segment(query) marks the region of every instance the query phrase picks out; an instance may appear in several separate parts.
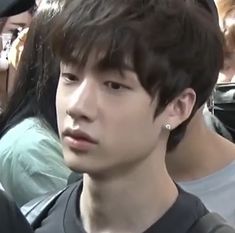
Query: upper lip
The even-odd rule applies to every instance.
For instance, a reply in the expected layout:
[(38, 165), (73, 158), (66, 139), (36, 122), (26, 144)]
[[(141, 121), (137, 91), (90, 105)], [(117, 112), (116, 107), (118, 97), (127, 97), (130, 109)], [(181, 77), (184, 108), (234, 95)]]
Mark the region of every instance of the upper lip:
[(83, 131), (79, 130), (75, 130), (70, 128), (68, 128), (61, 134), (65, 137), (68, 136), (78, 140), (81, 139), (85, 140), (92, 143), (97, 144), (98, 142), (97, 140), (92, 137), (88, 134)]

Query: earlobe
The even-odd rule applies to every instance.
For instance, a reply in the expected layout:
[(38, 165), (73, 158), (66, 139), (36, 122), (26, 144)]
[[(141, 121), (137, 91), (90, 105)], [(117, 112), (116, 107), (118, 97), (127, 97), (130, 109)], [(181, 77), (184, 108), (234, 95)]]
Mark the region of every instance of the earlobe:
[(168, 119), (167, 124), (171, 125), (171, 129), (173, 129), (180, 125), (183, 122), (189, 118), (192, 112), (196, 99), (196, 94), (194, 90), (190, 88), (186, 88), (183, 92), (172, 101), (167, 107)]

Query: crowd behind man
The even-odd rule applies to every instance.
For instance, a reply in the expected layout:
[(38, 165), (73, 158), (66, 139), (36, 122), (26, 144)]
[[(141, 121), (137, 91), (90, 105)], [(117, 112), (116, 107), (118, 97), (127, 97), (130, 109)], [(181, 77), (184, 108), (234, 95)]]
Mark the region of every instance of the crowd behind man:
[[(139, 232), (154, 233), (230, 233), (235, 232), (235, 207), (233, 203), (235, 176), (235, 152), (232, 130), (211, 112), (203, 111), (205, 106), (210, 108), (209, 100), (217, 81), (227, 84), (234, 82), (235, 66), (234, 60), (235, 36), (234, 30), (235, 18), (235, 0), (184, 0), (117, 1), (113, 0), (44, 0), (40, 1), (22, 0), (2, 0), (0, 6), (1, 22), (0, 95), (0, 188), (6, 191), (0, 191), (0, 216), (4, 216), (0, 229), (2, 233), (28, 232), (45, 233), (63, 232), (70, 233), (80, 232), (95, 233), (107, 232), (114, 233), (135, 233)], [(212, 124), (216, 121), (227, 135), (216, 132), (217, 127), (209, 128), (208, 121)]]

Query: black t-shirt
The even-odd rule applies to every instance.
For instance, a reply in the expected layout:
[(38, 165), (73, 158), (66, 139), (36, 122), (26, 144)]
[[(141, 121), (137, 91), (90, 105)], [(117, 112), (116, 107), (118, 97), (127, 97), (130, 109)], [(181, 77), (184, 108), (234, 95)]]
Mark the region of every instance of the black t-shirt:
[[(78, 183), (71, 185), (58, 199), (54, 205), (49, 212), (47, 217), (43, 220), (41, 226), (34, 232), (39, 233), (86, 233), (81, 223), (80, 214), (77, 209), (76, 206), (78, 207), (78, 201), (81, 194), (82, 188), (82, 182), (78, 182)], [(148, 229), (143, 233), (188, 233), (190, 228), (196, 223), (199, 218), (205, 215), (208, 211), (202, 203), (198, 198), (180, 189), (179, 190), (179, 195), (176, 201), (170, 209), (166, 213), (163, 217), (162, 217)]]
[(0, 233), (31, 233), (33, 232), (25, 219), (16, 205), (13, 201), (9, 199), (3, 191), (0, 191)]

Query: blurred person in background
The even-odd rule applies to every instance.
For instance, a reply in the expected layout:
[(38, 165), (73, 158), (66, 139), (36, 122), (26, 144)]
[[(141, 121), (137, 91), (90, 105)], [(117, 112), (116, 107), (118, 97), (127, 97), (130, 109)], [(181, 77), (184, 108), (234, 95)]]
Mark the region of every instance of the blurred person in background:
[(11, 35), (10, 38), (6, 38), (6, 35), (3, 35), (1, 34), (2, 30), (3, 29), (6, 22), (7, 18), (0, 18), (0, 114), (5, 106), (7, 99), (7, 71), (9, 67), (9, 63), (7, 59), (6, 60), (6, 55), (4, 55), (6, 49), (6, 45), (8, 43), (4, 41), (10, 41)]
[(235, 0), (217, 0), (216, 3), (219, 15), (221, 30), (223, 31), (225, 39), (224, 48), (224, 66), (220, 73), (218, 80), (218, 83), (220, 83), (235, 82)]
[(58, 138), (57, 131), (55, 104), (55, 99), (57, 84), (59, 76), (59, 62), (53, 55), (49, 43), (48, 35), (52, 27), (53, 16), (60, 12), (62, 5), (61, 1), (47, 0), (42, 4), (31, 24), (25, 44), (25, 48), (23, 52), (17, 73), (15, 89), (0, 119), (0, 180), (5, 190), (12, 196), (19, 206), (40, 195), (65, 187), (70, 171), (65, 165), (63, 159), (61, 146)]
[(211, 109), (213, 113), (222, 123), (226, 129), (232, 136), (232, 142), (235, 142), (235, 122), (234, 118), (235, 112), (235, 59), (235, 0), (219, 0), (216, 2), (218, 9), (220, 21), (220, 25), (224, 35), (224, 64), (221, 70), (219, 75), (217, 84), (211, 98), (213, 103)]
[(205, 122), (205, 117), (203, 114), (203, 106), (195, 115), (188, 125), (184, 139), (179, 144), (175, 150), (167, 153), (166, 162), (168, 170), (173, 179), (185, 190), (199, 197), (210, 211), (216, 212), (222, 215), (231, 225), (235, 226), (235, 205), (233, 201), (235, 194), (235, 145), (231, 142), (223, 137), (213, 130), (209, 129)]
[(2, 33), (12, 33), (16, 30), (22, 28), (30, 27), (29, 26), (32, 19), (32, 15), (34, 7), (33, 5), (32, 10), (28, 10), (22, 13), (12, 16), (6, 18), (6, 22), (3, 28)]
[[(31, 228), (22, 215), (20, 211), (12, 200), (10, 200), (8, 196), (4, 192), (0, 191), (0, 214), (1, 218), (0, 231), (2, 233), (17, 233), (21, 232), (28, 233), (32, 233), (32, 229)], [(13, 15), (24, 11), (28, 8), (32, 6), (34, 4), (34, 0), (0, 0), (0, 17)]]
[(8, 98), (11, 94), (13, 90), (15, 82), (15, 75), (20, 58), (21, 54), (23, 50), (25, 39), (26, 39), (27, 31), (36, 8), (36, 5), (33, 5), (30, 9), (26, 11), (19, 14), (2, 19), (2, 26), (1, 35), (2, 47), (0, 55), (0, 86), (2, 95), (1, 102), (1, 108), (4, 108)]

